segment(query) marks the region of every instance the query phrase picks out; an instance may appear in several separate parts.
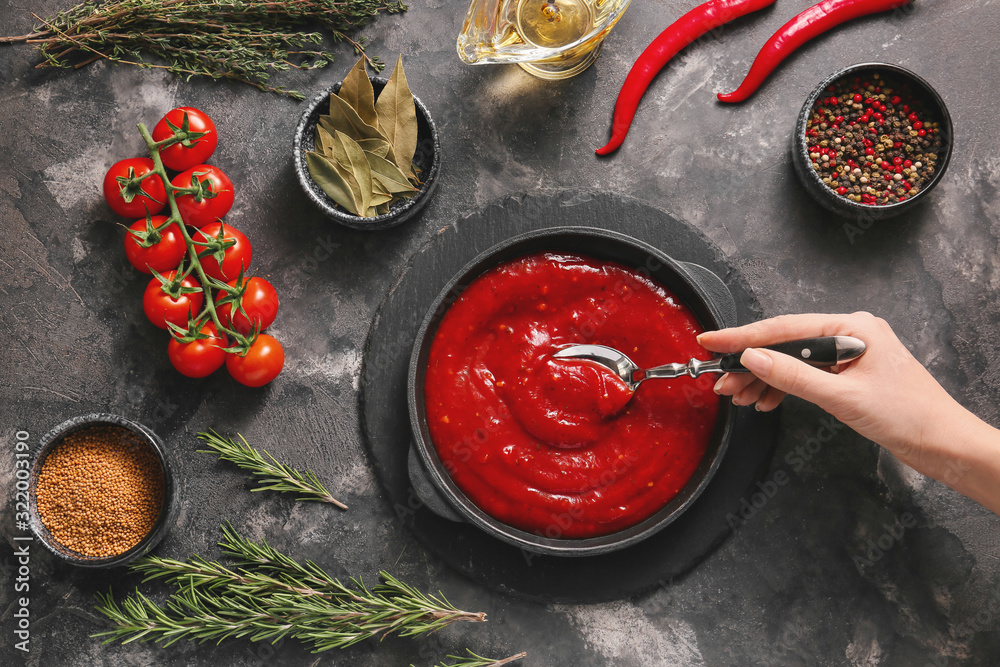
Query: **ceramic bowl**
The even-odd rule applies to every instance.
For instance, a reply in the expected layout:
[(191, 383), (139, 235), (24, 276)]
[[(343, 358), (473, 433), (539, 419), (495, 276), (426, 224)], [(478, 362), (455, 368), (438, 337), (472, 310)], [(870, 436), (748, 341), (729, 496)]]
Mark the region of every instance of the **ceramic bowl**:
[[(111, 414), (90, 414), (68, 420), (57, 426), (43, 437), (33, 457), (29, 481), (29, 523), (33, 533), (44, 546), (64, 562), (87, 568), (110, 568), (124, 565), (146, 554), (162, 540), (175, 520), (178, 508), (176, 481), (173, 476), (169, 459), (163, 443), (157, 435), (144, 426), (126, 418)], [(97, 426), (119, 426), (131, 432), (154, 453), (162, 469), (164, 481), (164, 493), (159, 515), (152, 528), (140, 542), (124, 553), (104, 558), (86, 556), (67, 548), (58, 542), (45, 526), (38, 511), (36, 493), (40, 472), (48, 454), (64, 440), (67, 436)]]
[[(792, 142), (793, 164), (798, 177), (812, 197), (825, 208), (841, 216), (862, 221), (872, 221), (890, 218), (911, 210), (925, 200), (944, 175), (950, 160), (953, 144), (953, 128), (951, 118), (943, 99), (926, 81), (913, 72), (896, 65), (880, 63), (863, 63), (847, 67), (836, 72), (818, 84), (806, 100), (798, 116)], [(874, 206), (852, 201), (830, 189), (812, 166), (805, 134), (807, 122), (815, 103), (831, 84), (850, 76), (869, 76), (875, 72), (909, 84), (914, 93), (919, 95), (940, 124), (940, 130), (944, 143), (943, 152), (939, 155), (935, 173), (919, 192), (906, 200), (892, 204)]]
[[(414, 197), (398, 201), (392, 205), (388, 213), (373, 217), (363, 217), (352, 214), (338, 205), (310, 177), (306, 161), (306, 152), (314, 150), (316, 127), (321, 116), (329, 113), (329, 98), (331, 93), (339, 92), (342, 81), (315, 96), (308, 104), (297, 126), (293, 144), (293, 162), (298, 181), (309, 199), (328, 217), (350, 228), (361, 230), (380, 230), (392, 227), (411, 219), (425, 207), (435, 187), (441, 163), (441, 150), (438, 132), (430, 113), (421, 100), (414, 96), (418, 126), (417, 147), (413, 162), (420, 171), (419, 175), (422, 180), (420, 190)], [(389, 81), (383, 77), (370, 77), (376, 98)]]

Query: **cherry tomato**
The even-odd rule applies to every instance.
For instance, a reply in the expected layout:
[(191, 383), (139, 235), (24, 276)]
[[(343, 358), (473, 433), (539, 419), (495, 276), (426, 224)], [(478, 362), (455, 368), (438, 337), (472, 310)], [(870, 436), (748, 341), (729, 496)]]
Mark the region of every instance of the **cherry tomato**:
[(190, 107), (178, 107), (168, 112), (155, 126), (151, 135), (154, 141), (159, 142), (174, 136), (175, 130), (204, 133), (201, 137), (176, 143), (161, 149), (160, 156), (164, 166), (175, 171), (182, 171), (206, 162), (217, 147), (218, 137), (214, 123), (208, 115), (196, 108)]
[(160, 177), (155, 175), (147, 177), (140, 182), (139, 178), (153, 171), (155, 165), (151, 159), (138, 157), (122, 160), (114, 164), (105, 175), (103, 183), (103, 191), (105, 199), (114, 212), (121, 216), (134, 219), (147, 214), (153, 215), (160, 212), (166, 204), (167, 199), (164, 185)]
[[(267, 280), (255, 276), (245, 280), (245, 292), (241, 298), (242, 310), (237, 310), (233, 316), (233, 306), (232, 302), (223, 304), (216, 309), (220, 320), (224, 326), (231, 328), (244, 335), (250, 334), (256, 324), (260, 332), (272, 324), (277, 314), (279, 303), (277, 292)], [(226, 297), (227, 293), (220, 290), (217, 301)], [(228, 283), (231, 287), (236, 285), (236, 281), (232, 280)]]
[[(175, 223), (158, 232), (154, 232), (160, 239), (152, 245), (147, 247), (143, 247), (143, 240), (131, 231), (145, 234), (148, 228), (146, 218), (135, 221), (130, 227), (130, 231), (126, 233), (124, 241), (125, 254), (130, 263), (138, 270), (147, 274), (151, 273), (151, 269), (161, 273), (177, 268), (188, 251), (183, 237)], [(151, 223), (154, 228), (163, 224), (168, 218), (164, 216), (152, 216)]]
[(224, 241), (233, 240), (235, 244), (224, 250), (224, 255), (221, 267), (214, 255), (204, 256), (201, 260), (202, 268), (208, 276), (224, 281), (235, 280), (239, 275), (241, 265), (244, 270), (248, 269), (252, 258), (252, 246), (245, 235), (231, 226), (220, 222), (215, 222), (205, 226), (194, 233), (193, 240), (197, 242), (205, 242), (218, 237), (219, 229), (223, 229)]
[(201, 187), (202, 191), (196, 194), (190, 193), (176, 196), (176, 203), (182, 218), (186, 224), (199, 228), (207, 224), (215, 222), (227, 214), (233, 205), (235, 196), (232, 182), (220, 169), (211, 165), (202, 164), (184, 171), (173, 178), (171, 184), (177, 188)]
[[(163, 285), (158, 278), (154, 277), (147, 286), (143, 296), (143, 309), (148, 318), (153, 324), (162, 329), (168, 329), (167, 321), (186, 329), (190, 315), (195, 316), (199, 314), (204, 302), (204, 296), (202, 292), (182, 293), (175, 299), (162, 289)], [(182, 286), (190, 288), (200, 288), (199, 282), (189, 275), (181, 282)], [(170, 271), (161, 275), (171, 282), (176, 277), (177, 271)]]
[(233, 353), (227, 353), (226, 364), (227, 370), (236, 381), (244, 385), (252, 387), (259, 387), (273, 380), (281, 372), (284, 361), (284, 353), (282, 347), (278, 341), (268, 334), (260, 334), (243, 357)]
[(224, 364), (227, 353), (222, 349), (226, 346), (225, 339), (219, 336), (214, 323), (209, 322), (201, 327), (200, 332), (209, 336), (208, 338), (200, 339), (187, 343), (183, 343), (172, 337), (168, 344), (168, 356), (175, 369), (185, 376), (193, 378), (200, 378), (209, 375), (219, 369)]

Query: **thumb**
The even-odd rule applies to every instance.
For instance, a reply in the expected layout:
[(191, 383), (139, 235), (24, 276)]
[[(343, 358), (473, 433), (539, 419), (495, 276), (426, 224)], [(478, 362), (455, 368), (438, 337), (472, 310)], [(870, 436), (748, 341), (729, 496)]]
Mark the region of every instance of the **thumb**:
[(745, 367), (767, 384), (788, 394), (794, 395), (823, 407), (830, 404), (837, 396), (843, 394), (843, 388), (838, 385), (837, 376), (809, 365), (788, 355), (765, 349), (749, 348), (742, 353), (740, 360)]

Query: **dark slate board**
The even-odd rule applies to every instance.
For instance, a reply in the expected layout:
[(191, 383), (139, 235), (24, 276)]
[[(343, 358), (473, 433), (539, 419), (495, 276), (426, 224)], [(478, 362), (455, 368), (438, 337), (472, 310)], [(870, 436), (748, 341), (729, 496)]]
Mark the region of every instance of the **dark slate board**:
[(373, 466), (400, 521), (416, 534), (426, 547), (459, 571), (499, 591), (548, 602), (594, 602), (631, 596), (665, 583), (689, 571), (731, 533), (729, 514), (738, 515), (742, 499), (749, 498), (757, 481), (770, 464), (777, 428), (777, 416), (739, 408), (733, 437), (722, 464), (704, 493), (679, 519), (643, 543), (610, 554), (579, 558), (534, 555), (498, 541), (473, 526), (444, 519), (426, 507), (413, 489), (406, 463), (411, 439), (406, 396), (407, 368), (415, 336), (428, 307), (449, 279), (479, 253), (521, 232), (557, 226), (586, 226), (615, 230), (653, 245), (675, 259), (704, 266), (723, 279), (734, 297), (739, 324), (760, 318), (760, 309), (750, 288), (708, 239), (694, 228), (665, 213), (628, 198), (570, 191), (507, 199), (445, 227), (410, 260), (377, 312), (366, 346), (362, 372), (361, 407), (362, 425)]

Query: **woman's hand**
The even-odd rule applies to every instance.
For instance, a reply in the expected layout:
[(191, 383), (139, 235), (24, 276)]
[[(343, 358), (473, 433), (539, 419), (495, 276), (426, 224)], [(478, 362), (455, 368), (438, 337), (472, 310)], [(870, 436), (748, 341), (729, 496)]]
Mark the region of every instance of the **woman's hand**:
[[(793, 394), (816, 404), (864, 436), (884, 446), (899, 458), (919, 471), (941, 479), (943, 461), (940, 446), (972, 420), (979, 421), (958, 404), (908, 351), (885, 321), (868, 313), (856, 313), (849, 315), (804, 314), (780, 316), (741, 327), (703, 333), (698, 340), (708, 350), (723, 353), (745, 350), (740, 360), (753, 374), (725, 374), (716, 385), (716, 392), (731, 397), (736, 405), (756, 404), (757, 410), (773, 410), (787, 394)], [(758, 348), (765, 345), (806, 338), (849, 334), (866, 342), (867, 350), (859, 359), (831, 369), (814, 368), (789, 356)]]

